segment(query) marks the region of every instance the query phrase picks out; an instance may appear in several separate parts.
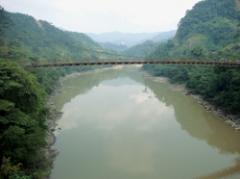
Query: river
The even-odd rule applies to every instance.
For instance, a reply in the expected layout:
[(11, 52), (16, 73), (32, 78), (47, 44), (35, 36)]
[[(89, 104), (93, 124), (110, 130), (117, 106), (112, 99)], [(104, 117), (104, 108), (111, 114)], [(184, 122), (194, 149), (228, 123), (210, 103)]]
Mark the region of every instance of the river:
[(207, 111), (193, 98), (185, 95), (180, 88), (158, 78), (146, 76), (139, 68), (128, 67), (120, 69), (109, 69), (75, 75), (63, 78), (61, 87), (52, 100), (56, 106), (63, 114), (58, 121), (56, 134), (57, 140), (54, 146), (60, 153), (56, 158), (50, 179), (190, 179), (194, 178), (205, 179), (212, 179), (224, 177), (230, 179), (240, 179), (240, 132), (237, 132), (217, 116)]

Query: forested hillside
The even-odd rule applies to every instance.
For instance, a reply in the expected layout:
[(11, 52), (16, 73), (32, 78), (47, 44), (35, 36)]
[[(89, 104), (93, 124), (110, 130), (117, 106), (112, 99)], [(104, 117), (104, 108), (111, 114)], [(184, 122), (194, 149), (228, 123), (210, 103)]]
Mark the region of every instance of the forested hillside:
[[(193, 9), (187, 12), (185, 17), (180, 22), (175, 38), (165, 43), (158, 46), (154, 52), (147, 57), (149, 59), (184, 59), (201, 60), (205, 59), (218, 60), (240, 60), (240, 13), (239, 0), (204, 0), (195, 5)], [(236, 114), (240, 114), (240, 73), (239, 69), (233, 69), (221, 67), (203, 67), (191, 66), (193, 67), (175, 66), (167, 67), (146, 65), (144, 68), (151, 73), (169, 77), (174, 82), (183, 82), (194, 93), (202, 95), (205, 99), (219, 107), (227, 113)]]
[(45, 176), (47, 176), (49, 164), (48, 160), (43, 149), (46, 145), (46, 140), (45, 142), (47, 128), (45, 121), (47, 113), (47, 110), (45, 106), (46, 94), (43, 89), (37, 81), (35, 76), (27, 72), (18, 65), (10, 62), (0, 62), (0, 167), (0, 178), (13, 179), (19, 178), (24, 179), (30, 179), (31, 177), (38, 178)]
[(1, 36), (0, 53), (0, 58), (14, 59), (18, 61), (25, 62), (28, 58), (32, 61), (45, 60), (57, 61), (62, 60), (66, 61), (71, 60), (76, 60), (94, 58), (96, 59), (99, 54), (95, 51), (102, 49), (98, 44), (94, 42), (87, 36), (83, 34), (79, 33), (70, 32), (58, 29), (49, 23), (41, 20), (37, 20), (30, 16), (16, 13), (5, 13), (9, 20), (9, 24), (7, 24), (7, 29), (4, 33), (4, 36)]
[[(112, 52), (108, 52), (86, 35), (81, 33), (65, 31), (58, 28), (48, 22), (41, 20), (37, 20), (30, 16), (18, 13), (10, 13), (2, 10), (1, 12), (2, 16), (0, 24), (1, 33), (0, 38), (0, 60), (9, 61), (13, 61), (24, 66), (25, 65), (35, 63), (41, 63), (52, 62), (50, 63), (65, 61), (63, 62), (85, 60), (97, 60), (101, 58), (106, 59), (116, 55)], [(40, 83), (44, 83), (43, 87), (45, 88), (48, 93), (52, 90), (53, 84), (59, 76), (66, 74), (76, 69), (69, 69), (37, 70), (33, 71), (37, 77)], [(77, 70), (81, 70), (79, 67)]]
[(237, 4), (237, 0), (204, 0), (195, 5), (193, 9), (187, 12), (186, 16), (180, 21), (177, 33), (174, 39), (169, 41), (163, 45), (160, 45), (156, 51), (151, 54), (150, 58), (159, 57), (165, 58), (166, 57), (176, 57), (176, 56), (184, 58), (188, 57), (197, 58), (201, 58), (205, 57), (214, 58), (219, 60), (227, 58), (228, 59), (238, 59), (240, 50), (239, 44), (240, 36), (240, 9)]

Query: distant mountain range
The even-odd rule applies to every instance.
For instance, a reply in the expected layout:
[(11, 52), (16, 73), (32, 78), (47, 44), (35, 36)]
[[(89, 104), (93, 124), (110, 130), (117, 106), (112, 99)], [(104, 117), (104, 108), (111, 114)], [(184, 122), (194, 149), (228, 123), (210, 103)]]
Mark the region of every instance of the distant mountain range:
[[(131, 47), (137, 45), (146, 41), (149, 40), (156, 42), (166, 41), (167, 40), (174, 37), (174, 36), (176, 32), (175, 30), (166, 32), (144, 33), (130, 33), (114, 32), (102, 33), (96, 34), (92, 33), (86, 34), (89, 36), (95, 41), (101, 44), (106, 47), (114, 48), (117, 46), (121, 47), (124, 51), (127, 47)], [(124, 46), (125, 48), (125, 49), (123, 48)]]

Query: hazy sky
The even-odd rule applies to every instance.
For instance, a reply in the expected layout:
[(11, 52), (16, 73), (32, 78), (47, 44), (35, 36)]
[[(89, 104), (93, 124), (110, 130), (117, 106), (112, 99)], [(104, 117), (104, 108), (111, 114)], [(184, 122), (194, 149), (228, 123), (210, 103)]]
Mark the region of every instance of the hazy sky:
[(113, 31), (130, 32), (156, 32), (176, 29), (179, 21), (185, 14), (186, 10), (191, 9), (196, 2), (201, 0), (1, 0), (1, 4), (6, 10), (14, 12), (20, 12), (31, 15), (38, 19), (46, 20), (59, 27), (69, 30), (81, 32), (109, 32)]

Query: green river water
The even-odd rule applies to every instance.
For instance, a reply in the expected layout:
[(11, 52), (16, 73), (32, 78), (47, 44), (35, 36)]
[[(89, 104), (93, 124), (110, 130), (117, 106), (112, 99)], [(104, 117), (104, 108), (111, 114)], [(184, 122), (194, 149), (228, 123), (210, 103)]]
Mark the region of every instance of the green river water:
[(57, 140), (54, 146), (59, 150), (59, 154), (56, 158), (50, 179), (190, 179), (194, 178), (205, 179), (225, 178), (240, 179), (240, 132), (237, 132), (215, 115), (207, 111), (193, 98), (185, 95), (178, 87), (158, 78), (147, 77), (139, 68), (127, 67), (122, 69), (111, 69), (76, 75), (63, 79), (61, 87), (53, 98), (54, 103), (59, 111), (63, 113), (58, 122), (56, 134)]

